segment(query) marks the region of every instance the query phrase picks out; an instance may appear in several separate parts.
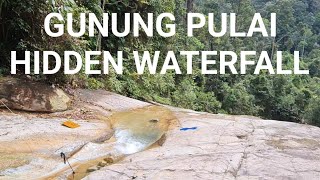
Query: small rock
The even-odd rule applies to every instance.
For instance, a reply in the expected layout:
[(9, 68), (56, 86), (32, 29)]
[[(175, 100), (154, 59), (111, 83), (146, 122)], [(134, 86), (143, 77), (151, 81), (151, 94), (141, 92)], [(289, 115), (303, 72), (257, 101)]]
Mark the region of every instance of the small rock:
[(100, 161), (102, 162), (99, 162), (98, 166), (103, 167), (107, 166), (109, 164), (105, 161)]
[(108, 157), (109, 158), (106, 158), (103, 160), (109, 164), (115, 163), (114, 162), (114, 160), (112, 158)]
[(237, 138), (240, 139), (246, 139), (247, 137), (247, 135), (237, 135)]
[(88, 174), (89, 173), (99, 170), (100, 169), (96, 166), (94, 166), (87, 169)]
[(157, 119), (152, 119), (150, 120), (149, 121), (149, 122), (154, 123), (158, 123), (160, 121)]

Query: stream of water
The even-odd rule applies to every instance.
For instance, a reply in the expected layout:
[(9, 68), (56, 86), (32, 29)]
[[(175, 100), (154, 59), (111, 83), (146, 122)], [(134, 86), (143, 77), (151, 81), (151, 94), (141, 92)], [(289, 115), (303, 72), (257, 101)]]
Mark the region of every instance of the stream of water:
[(144, 108), (123, 112), (117, 112), (108, 118), (114, 130), (114, 134), (112, 138), (102, 143), (88, 143), (80, 149), (72, 157), (68, 158), (68, 161), (75, 172), (75, 174), (71, 174), (71, 170), (68, 164), (62, 163), (61, 158), (51, 155), (40, 157), (34, 157), (32, 161), (29, 163), (16, 168), (8, 169), (0, 172), (0, 179), (21, 179), (38, 177), (56, 179), (81, 179), (91, 172), (111, 164), (116, 163), (130, 154), (141, 152), (157, 142), (165, 133), (168, 129), (170, 125), (175, 119), (171, 112), (165, 108), (157, 106), (149, 106)]

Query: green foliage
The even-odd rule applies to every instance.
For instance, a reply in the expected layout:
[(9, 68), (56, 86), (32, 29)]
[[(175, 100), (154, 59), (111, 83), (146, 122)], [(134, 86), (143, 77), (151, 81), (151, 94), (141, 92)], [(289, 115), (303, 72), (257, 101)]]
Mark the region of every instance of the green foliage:
[(235, 85), (231, 88), (226, 84), (225, 83), (223, 88), (225, 92), (224, 93), (224, 99), (222, 103), (222, 108), (227, 112), (231, 114), (250, 115), (257, 115), (258, 113), (258, 108), (254, 103), (254, 96), (249, 94), (247, 88), (242, 84), (240, 83)]
[(319, 97), (315, 97), (317, 98), (312, 99), (309, 105), (308, 106), (308, 107), (305, 114), (306, 122), (306, 123), (310, 124), (314, 124), (315, 125), (320, 126), (320, 99)]
[[(246, 31), (251, 21), (253, 13), (258, 12), (262, 13), (263, 17), (269, 17), (269, 13), (277, 13), (278, 28), (276, 38), (267, 38), (256, 35), (251, 38), (232, 38), (225, 36), (218, 38), (212, 38), (207, 31), (197, 30), (194, 37), (190, 38), (186, 37), (186, 0), (133, 0), (51, 0), (47, 1), (39, 0), (13, 0), (0, 0), (0, 58), (1, 64), (0, 75), (7, 75), (10, 68), (10, 50), (18, 50), (18, 58), (24, 56), (23, 52), (27, 50), (49, 50), (56, 51), (61, 54), (66, 50), (72, 50), (82, 53), (91, 50), (105, 50), (114, 53), (118, 51), (124, 51), (124, 75), (118, 75), (113, 70), (107, 75), (97, 75), (91, 76), (85, 75), (83, 71), (75, 76), (67, 76), (61, 73), (50, 76), (32, 76), (46, 82), (62, 84), (68, 84), (74, 87), (84, 87), (92, 89), (104, 88), (125, 95), (139, 99), (158, 102), (196, 110), (216, 113), (243, 114), (260, 116), (264, 118), (298, 122), (303, 122), (320, 126), (319, 118), (320, 105), (320, 3), (316, 0), (283, 0), (279, 1), (261, 0), (207, 0), (195, 1), (194, 11), (202, 13), (237, 13), (237, 26), (239, 31)], [(230, 75), (232, 74), (207, 76), (201, 74), (196, 61), (193, 75), (178, 75), (171, 73), (164, 75), (137, 74), (132, 54), (133, 50), (152, 52), (157, 51), (166, 52), (171, 50), (175, 52), (182, 50), (189, 51), (216, 50), (231, 50), (237, 52), (244, 50), (268, 51), (270, 55), (274, 51), (284, 51), (284, 69), (293, 69), (293, 51), (301, 51), (302, 67), (310, 69), (310, 76), (273, 76), (265, 74), (255, 75)], [(148, 12), (154, 12), (156, 17), (159, 13), (168, 12), (175, 14), (177, 27), (175, 37), (166, 38), (156, 35), (151, 38), (143, 35), (137, 38), (130, 35), (125, 38), (119, 38), (111, 35), (105, 39), (98, 35), (92, 39), (87, 34), (81, 38), (75, 38), (65, 35), (60, 38), (50, 38), (43, 31), (43, 22), (46, 15), (52, 12), (58, 12), (65, 16), (69, 11), (76, 17), (82, 12), (92, 12), (101, 18), (103, 12), (108, 13), (139, 13), (145, 18)], [(182, 71), (186, 71), (186, 62), (185, 57), (178, 57)], [(118, 19), (119, 29), (123, 29), (125, 22), (123, 16)], [(216, 29), (221, 28), (221, 21), (219, 16), (215, 16)], [(165, 54), (160, 55), (159, 69), (163, 63)], [(264, 19), (265, 24), (269, 24), (268, 19)], [(74, 25), (79, 25), (79, 22), (75, 21)], [(19, 68), (22, 73), (24, 68)], [(98, 66), (94, 68), (102, 68)]]
[(90, 89), (99, 89), (104, 88), (104, 84), (98, 80), (94, 78), (89, 78), (88, 77), (86, 86)]

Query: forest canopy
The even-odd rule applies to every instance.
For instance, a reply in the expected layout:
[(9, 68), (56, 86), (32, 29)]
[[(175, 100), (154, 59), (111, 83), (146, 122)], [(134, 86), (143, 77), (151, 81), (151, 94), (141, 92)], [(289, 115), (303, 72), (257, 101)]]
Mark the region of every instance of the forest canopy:
[[(39, 74), (35, 73), (31, 74), (32, 79), (69, 87), (79, 87), (95, 89), (102, 88), (120, 93), (127, 96), (149, 101), (153, 101), (201, 111), (220, 113), (253, 115), (271, 119), (311, 124), (320, 126), (320, 1), (316, 0), (192, 0), (125, 0), (121, 1), (113, 0), (27, 0), (0, 0), (0, 75), (10, 75), (11, 51), (16, 51), (16, 59), (23, 59), (26, 51), (56, 51), (61, 57), (66, 51), (75, 51), (84, 59), (86, 51), (108, 51), (112, 54), (123, 51), (123, 74), (118, 74), (112, 68), (108, 74), (85, 74), (85, 68), (80, 68), (78, 75), (65, 75), (62, 69), (52, 75)], [(134, 58), (133, 51), (165, 52), (172, 51), (176, 54), (182, 72), (188, 72), (187, 57), (179, 54), (180, 51), (234, 51), (238, 57), (241, 51), (256, 51), (258, 55), (264, 51), (269, 54), (272, 65), (276, 64), (277, 52), (282, 51), (283, 69), (294, 69), (294, 52), (299, 50), (300, 68), (310, 70), (309, 75), (271, 75), (263, 70), (259, 75), (251, 74), (232, 74), (231, 70), (227, 69), (225, 74), (215, 75), (202, 74), (200, 61), (192, 61), (193, 74), (178, 74), (171, 72), (164, 74), (137, 73)], [(149, 12), (157, 16), (165, 12), (174, 14), (176, 26), (175, 35), (166, 38), (156, 33), (151, 37), (144, 33), (136, 37), (131, 33), (124, 37), (117, 37), (108, 29), (108, 38), (96, 32), (93, 36), (86, 32), (80, 37), (74, 37), (67, 33), (55, 38), (51, 37), (45, 32), (44, 23), (46, 16), (51, 13), (60, 13), (65, 20), (69, 12), (79, 19), (81, 13), (94, 13), (101, 23), (104, 13), (110, 14), (115, 13), (119, 15), (117, 21), (119, 30), (125, 30), (125, 13), (139, 13), (143, 19), (147, 19)], [(207, 21), (209, 13), (214, 13), (215, 30), (219, 32), (223, 22), (222, 13), (235, 13), (237, 17), (236, 31), (241, 32), (247, 32), (255, 13), (260, 13), (264, 23), (268, 28), (272, 24), (270, 14), (277, 13), (277, 23), (276, 36), (265, 37), (260, 33), (255, 33), (249, 38), (228, 36), (213, 37), (208, 30), (208, 23), (204, 24), (202, 28), (193, 29), (192, 37), (188, 35), (186, 27), (188, 20), (187, 13), (202, 13)], [(165, 62), (166, 53), (159, 55), (159, 72)], [(17, 66), (17, 74), (24, 74), (25, 66)], [(77, 59), (70, 58), (70, 67), (75, 68)], [(81, 25), (76, 19), (73, 24), (75, 29), (79, 30)], [(102, 64), (93, 64), (90, 68), (103, 69)], [(172, 20), (165, 18), (162, 24), (170, 24)], [(234, 63), (235, 68), (239, 69), (240, 63)], [(254, 67), (248, 67), (248, 71), (254, 71)], [(215, 59), (220, 62), (220, 56)], [(34, 64), (32, 56), (30, 63)], [(48, 66), (55, 66), (49, 62)], [(102, 58), (96, 58), (102, 62)]]

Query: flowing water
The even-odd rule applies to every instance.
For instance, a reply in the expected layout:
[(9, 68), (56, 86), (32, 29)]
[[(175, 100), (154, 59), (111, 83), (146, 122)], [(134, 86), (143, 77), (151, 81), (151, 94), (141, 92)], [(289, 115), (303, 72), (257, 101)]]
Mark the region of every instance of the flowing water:
[(88, 143), (80, 149), (71, 157), (67, 160), (76, 174), (71, 174), (71, 170), (68, 164), (63, 164), (59, 158), (50, 156), (41, 158), (36, 158), (28, 164), (16, 168), (8, 169), (2, 172), (3, 177), (9, 177), (6, 179), (11, 179), (10, 177), (20, 178), (23, 177), (39, 177), (55, 179), (57, 178), (62, 179), (81, 179), (91, 172), (111, 164), (116, 163), (128, 155), (142, 151), (150, 147), (162, 138), (175, 119), (172, 113), (168, 109), (157, 106), (149, 106), (147, 107), (130, 111), (114, 113), (111, 117), (108, 118), (114, 130), (114, 134), (113, 137), (105, 142), (99, 143)]
[(115, 148), (122, 154), (130, 154), (138, 152), (143, 150), (151, 145), (161, 138), (167, 130), (171, 120), (174, 120), (171, 112), (164, 108), (156, 106), (152, 106), (146, 108), (133, 111), (118, 113), (111, 117), (111, 119), (115, 133), (114, 135), (117, 142)]

